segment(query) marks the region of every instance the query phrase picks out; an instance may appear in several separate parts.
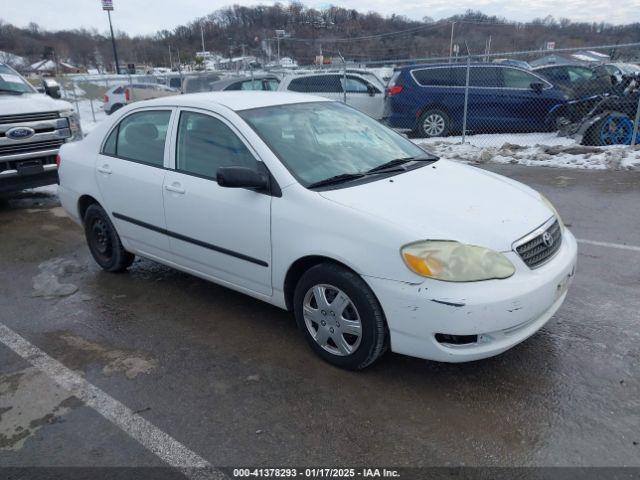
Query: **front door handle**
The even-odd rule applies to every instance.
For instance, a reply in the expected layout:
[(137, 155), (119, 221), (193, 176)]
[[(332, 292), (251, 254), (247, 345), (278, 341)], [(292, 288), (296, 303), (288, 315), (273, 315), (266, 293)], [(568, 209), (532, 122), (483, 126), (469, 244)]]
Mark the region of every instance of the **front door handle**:
[(183, 194), (187, 192), (186, 191), (179, 183), (175, 182), (174, 183), (169, 185), (165, 185), (165, 189), (168, 191), (179, 194)]
[(110, 168), (108, 164), (105, 164), (100, 167), (97, 168), (97, 170), (101, 173), (108, 175), (112, 174), (112, 170)]

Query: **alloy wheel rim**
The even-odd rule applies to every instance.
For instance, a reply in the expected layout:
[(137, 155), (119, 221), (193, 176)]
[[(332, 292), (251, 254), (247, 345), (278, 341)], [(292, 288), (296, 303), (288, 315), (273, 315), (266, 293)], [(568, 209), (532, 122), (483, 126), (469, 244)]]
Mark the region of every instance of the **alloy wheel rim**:
[(305, 295), (303, 302), (303, 315), (306, 327), (315, 342), (326, 351), (337, 356), (345, 356), (353, 354), (360, 345), (362, 337), (362, 324), (359, 314), (355, 305), (346, 293), (334, 286), (326, 284), (319, 284), (310, 288)]
[(427, 135), (432, 136), (437, 136), (442, 134), (445, 128), (445, 120), (441, 115), (437, 114), (429, 114), (423, 122), (423, 129)]

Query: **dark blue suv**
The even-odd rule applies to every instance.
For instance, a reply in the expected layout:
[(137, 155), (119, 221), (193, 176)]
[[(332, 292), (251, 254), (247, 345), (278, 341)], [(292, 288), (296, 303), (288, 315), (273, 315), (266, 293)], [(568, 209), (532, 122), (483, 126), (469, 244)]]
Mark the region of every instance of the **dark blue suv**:
[[(469, 89), (467, 123), (467, 131), (474, 133), (496, 133), (545, 131), (555, 127), (555, 121), (549, 113), (555, 106), (566, 103), (569, 99), (567, 92), (534, 73), (517, 67), (499, 64), (477, 63), (471, 65), (469, 72)], [(387, 90), (384, 122), (393, 128), (411, 130), (417, 135), (424, 137), (444, 136), (462, 132), (467, 64), (441, 64), (435, 65), (408, 66), (396, 69)]]

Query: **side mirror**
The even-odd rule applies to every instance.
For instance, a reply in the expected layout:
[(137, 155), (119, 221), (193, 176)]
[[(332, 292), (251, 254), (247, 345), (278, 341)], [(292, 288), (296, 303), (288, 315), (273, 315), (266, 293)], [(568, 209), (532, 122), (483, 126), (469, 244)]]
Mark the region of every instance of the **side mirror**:
[(371, 96), (375, 96), (376, 92), (376, 88), (373, 85), (369, 84), (367, 86), (367, 91), (370, 97)]
[(60, 85), (55, 80), (51, 79), (42, 79), (42, 88), (44, 89), (44, 93), (49, 96), (55, 99), (61, 99)]
[(234, 188), (242, 188), (260, 190), (265, 190), (269, 188), (269, 180), (267, 176), (258, 172), (257, 170), (251, 168), (239, 166), (232, 166), (230, 167), (221, 167), (217, 170), (216, 177), (217, 182), (221, 187)]
[(535, 92), (537, 93), (541, 93), (544, 87), (544, 84), (539, 82), (532, 82), (530, 85), (531, 89)]

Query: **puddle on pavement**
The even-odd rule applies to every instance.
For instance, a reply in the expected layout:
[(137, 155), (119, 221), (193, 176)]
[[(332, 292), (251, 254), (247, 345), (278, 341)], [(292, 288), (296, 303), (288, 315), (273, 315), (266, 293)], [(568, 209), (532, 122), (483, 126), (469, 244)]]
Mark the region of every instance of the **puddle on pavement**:
[(66, 345), (64, 363), (74, 368), (91, 363), (98, 363), (103, 364), (102, 373), (108, 376), (118, 373), (122, 373), (129, 379), (134, 379), (141, 374), (148, 374), (157, 367), (157, 361), (149, 356), (140, 352), (111, 348), (88, 340), (68, 332), (56, 334), (58, 339)]
[(82, 402), (58, 385), (46, 375), (34, 367), (29, 367), (23, 370), (10, 374), (0, 376), (0, 450), (16, 451), (21, 449), (29, 438), (35, 435), (38, 430), (45, 426), (57, 423), (74, 408), (81, 406)]

